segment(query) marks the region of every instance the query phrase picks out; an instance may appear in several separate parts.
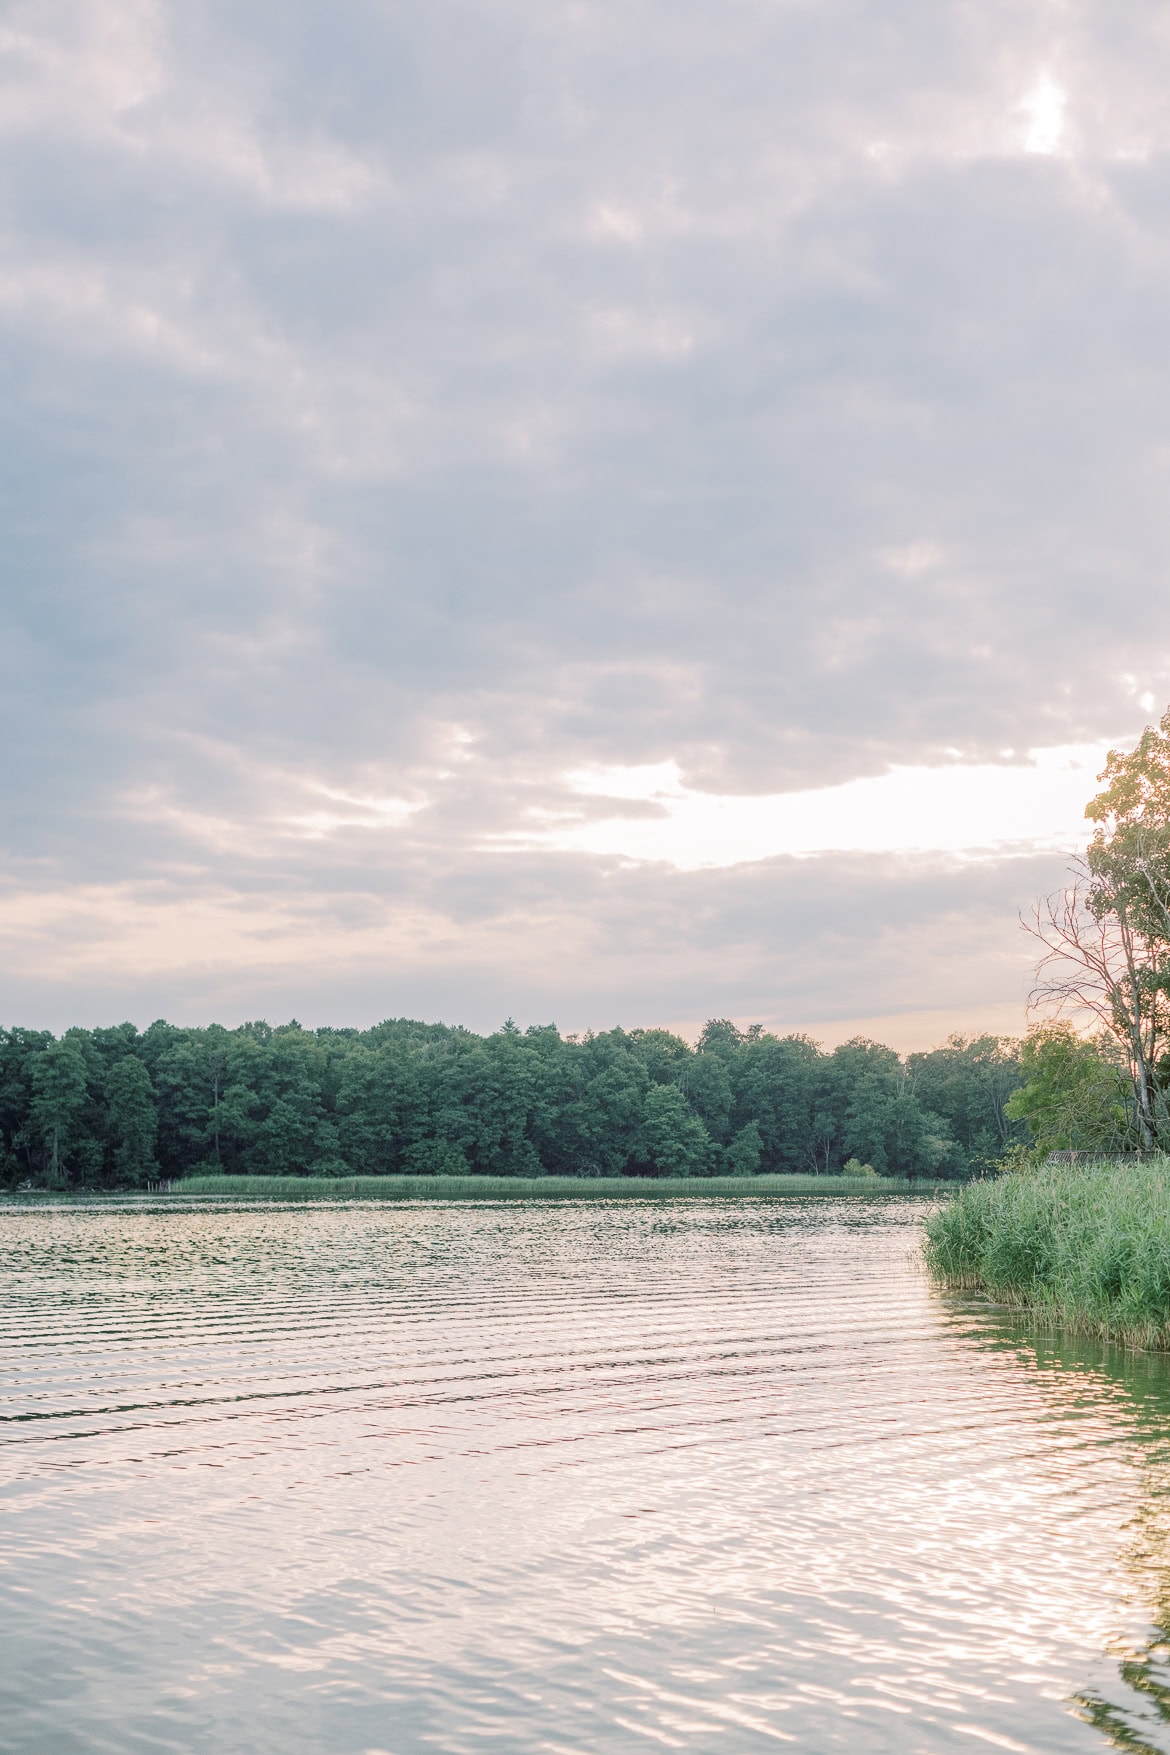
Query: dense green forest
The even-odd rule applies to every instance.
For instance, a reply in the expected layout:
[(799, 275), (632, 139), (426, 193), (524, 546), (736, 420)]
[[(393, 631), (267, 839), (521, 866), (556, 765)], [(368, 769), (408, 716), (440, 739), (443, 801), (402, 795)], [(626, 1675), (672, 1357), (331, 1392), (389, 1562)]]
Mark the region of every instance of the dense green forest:
[(998, 1160), (1023, 1132), (1004, 1109), (1021, 1080), (1018, 1043), (994, 1037), (962, 1040), (903, 1059), (886, 1046), (858, 1038), (826, 1053), (805, 1036), (778, 1037), (715, 1019), (694, 1045), (656, 1028), (563, 1037), (552, 1025), (519, 1030), (511, 1021), (486, 1038), (462, 1028), (397, 1019), (364, 1031), (250, 1023), (237, 1028), (181, 1028), (159, 1021), (141, 1033), (131, 1024), (52, 1034), (16, 1028), (0, 1033), (0, 1172), (8, 1186), (116, 1187), (200, 1172), (332, 1176), (394, 1173), (615, 1176), (839, 1172), (849, 1161), (887, 1175), (963, 1177)]

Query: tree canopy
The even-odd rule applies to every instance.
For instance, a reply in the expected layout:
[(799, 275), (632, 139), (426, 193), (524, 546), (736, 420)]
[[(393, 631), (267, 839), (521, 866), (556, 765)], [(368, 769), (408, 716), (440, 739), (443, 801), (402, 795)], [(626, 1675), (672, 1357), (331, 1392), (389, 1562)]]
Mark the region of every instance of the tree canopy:
[(826, 1053), (804, 1035), (780, 1037), (713, 1019), (694, 1047), (665, 1030), (608, 1031), (563, 1037), (552, 1024), (520, 1030), (510, 1021), (491, 1035), (398, 1017), (363, 1031), (251, 1022), (234, 1029), (153, 1025), (68, 1030), (62, 1038), (18, 1028), (0, 1031), (0, 1172), (7, 1184), (116, 1187), (199, 1172), (332, 1176), (395, 1173), (637, 1175), (654, 1176), (836, 1171), (850, 1158), (895, 1176), (961, 1176), (993, 1162), (1025, 1129), (1007, 1115), (1007, 1101), (1020, 1079), (1017, 1046), (1003, 1038), (953, 1039), (943, 1048), (903, 1059), (887, 1047), (859, 1038)]

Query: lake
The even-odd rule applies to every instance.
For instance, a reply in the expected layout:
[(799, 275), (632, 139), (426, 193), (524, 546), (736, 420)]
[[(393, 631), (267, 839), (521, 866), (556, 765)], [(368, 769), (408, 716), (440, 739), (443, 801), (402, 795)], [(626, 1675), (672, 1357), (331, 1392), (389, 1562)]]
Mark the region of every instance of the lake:
[(924, 1206), (903, 1199), (251, 1207), (135, 1201), (0, 1210), (2, 1562), (0, 1569), (0, 1747), (46, 1755), (175, 1751), (228, 1755), (597, 1752), (914, 1751), (1170, 1749), (1160, 1703), (1170, 1695), (1170, 1363), (1061, 1342), (931, 1287), (916, 1261)]

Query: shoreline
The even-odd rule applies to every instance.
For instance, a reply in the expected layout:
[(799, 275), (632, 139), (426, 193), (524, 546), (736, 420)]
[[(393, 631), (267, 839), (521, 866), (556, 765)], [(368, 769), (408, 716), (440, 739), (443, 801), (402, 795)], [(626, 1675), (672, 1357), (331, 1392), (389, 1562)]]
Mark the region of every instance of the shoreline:
[(0, 1206), (131, 1201), (163, 1205), (190, 1200), (284, 1203), (377, 1201), (388, 1202), (613, 1201), (683, 1199), (762, 1199), (825, 1196), (874, 1198), (915, 1195), (936, 1199), (957, 1184), (938, 1180), (777, 1174), (745, 1177), (634, 1178), (459, 1176), (276, 1177), (228, 1175), (186, 1178), (157, 1189), (14, 1189), (0, 1193)]
[(1119, 1346), (1124, 1350), (1154, 1355), (1170, 1355), (1170, 1323), (1123, 1323), (1115, 1317), (1064, 1306), (1053, 1299), (988, 1285), (980, 1281), (962, 1277), (944, 1277), (932, 1272), (931, 1277), (939, 1290), (951, 1296), (977, 1298), (991, 1310), (1007, 1317), (1025, 1319), (1028, 1324), (1069, 1338)]

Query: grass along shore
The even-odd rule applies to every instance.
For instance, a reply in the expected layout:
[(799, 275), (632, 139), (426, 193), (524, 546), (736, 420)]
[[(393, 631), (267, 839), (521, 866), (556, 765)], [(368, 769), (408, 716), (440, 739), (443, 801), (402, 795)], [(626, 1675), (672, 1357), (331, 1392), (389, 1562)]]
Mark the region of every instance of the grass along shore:
[(1043, 1316), (1068, 1329), (1144, 1348), (1170, 1350), (1170, 1157), (1140, 1162), (1050, 1166), (1008, 1173), (999, 1179), (970, 1183), (928, 1219), (925, 1256), (931, 1274), (948, 1288), (984, 1291), (995, 1301)]
[(584, 1200), (767, 1197), (790, 1195), (881, 1195), (938, 1192), (944, 1184), (881, 1177), (777, 1174), (771, 1175), (680, 1178), (551, 1176), (531, 1178), (482, 1175), (395, 1175), (346, 1177), (207, 1175), (190, 1177), (169, 1184), (169, 1194), (283, 1201), (358, 1199), (391, 1200)]

